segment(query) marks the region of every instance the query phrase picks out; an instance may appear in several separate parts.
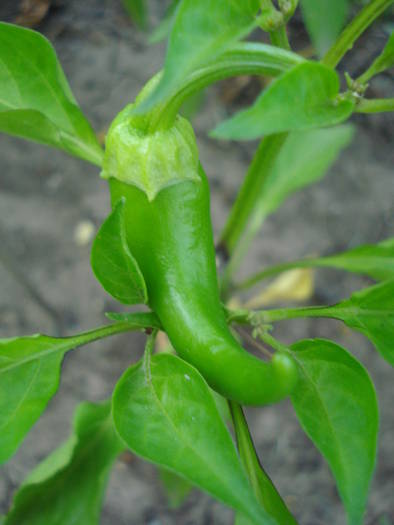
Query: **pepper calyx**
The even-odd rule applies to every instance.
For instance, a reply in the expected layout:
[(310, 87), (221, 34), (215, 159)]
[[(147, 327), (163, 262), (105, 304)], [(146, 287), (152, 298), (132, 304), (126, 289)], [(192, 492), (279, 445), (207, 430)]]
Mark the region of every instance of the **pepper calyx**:
[(135, 105), (130, 104), (120, 112), (111, 125), (106, 138), (106, 148), (101, 176), (106, 179), (113, 177), (123, 182), (134, 185), (146, 193), (148, 200), (152, 201), (163, 188), (187, 180), (200, 181), (198, 170), (198, 150), (193, 129), (190, 123), (184, 118), (178, 115), (174, 123), (170, 128), (160, 129), (150, 132), (144, 115), (138, 115), (133, 112)]

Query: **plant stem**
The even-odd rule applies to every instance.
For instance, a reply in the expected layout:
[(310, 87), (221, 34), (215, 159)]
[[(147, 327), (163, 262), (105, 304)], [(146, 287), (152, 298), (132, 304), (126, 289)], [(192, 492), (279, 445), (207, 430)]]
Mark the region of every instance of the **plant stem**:
[[(263, 209), (259, 209), (259, 199), (264, 181), (277, 157), (288, 134), (278, 134), (266, 137), (262, 140), (251, 164), (232, 210), (227, 221), (220, 239), (218, 248), (230, 259), (221, 279), (221, 288), (223, 296), (227, 296), (232, 284), (232, 279), (257, 232), (258, 232), (265, 217)], [(355, 18), (342, 33), (334, 45), (323, 59), (323, 63), (334, 68), (347, 50), (351, 48), (354, 42), (360, 35), (394, 0), (372, 0)], [(359, 104), (362, 111), (363, 105)], [(380, 105), (376, 104), (376, 108)]]
[(242, 329), (238, 329), (243, 338), (245, 338), (249, 340), (250, 344), (254, 347), (267, 358), (270, 359), (272, 358), (272, 353), (265, 348), (262, 344), (249, 334), (246, 330)]
[(237, 443), (242, 463), (247, 471), (250, 483), (257, 499), (268, 513), (272, 515), (277, 521), (279, 525), (296, 525), (296, 521), (287, 508), (285, 504), (268, 475), (263, 468), (258, 458), (248, 427), (244, 414), (240, 405), (232, 401), (228, 401), (236, 435)]
[(364, 99), (359, 102), (356, 106), (355, 111), (358, 113), (373, 113), (394, 111), (394, 98), (385, 98), (383, 99)]
[(260, 199), (260, 193), (266, 179), (270, 173), (270, 169), (284, 141), (283, 134), (267, 136), (260, 142), (253, 159), (249, 166), (248, 170), (234, 204), (231, 210), (221, 235), (220, 244), (231, 257), (246, 227), (250, 217)]
[(145, 356), (148, 356), (149, 360), (155, 349), (155, 343), (158, 332), (158, 328), (154, 328), (152, 332), (148, 337), (145, 346)]
[[(228, 318), (233, 322), (240, 324), (248, 324), (254, 326), (259, 322), (263, 324), (268, 324), (283, 320), (310, 317), (322, 317), (335, 318), (335, 307), (331, 306), (312, 306), (308, 307), (301, 307), (253, 311), (244, 309), (229, 311), (227, 314)], [(273, 337), (267, 334), (266, 338), (262, 340), (277, 350), (283, 350), (283, 347), (279, 348), (278, 343)]]
[(365, 6), (343, 31), (337, 40), (322, 59), (322, 63), (334, 69), (346, 53), (352, 48), (354, 43), (359, 37), (373, 22), (380, 14), (393, 3), (394, 0), (372, 0), (369, 4)]
[(265, 312), (264, 316), (267, 320), (267, 322), (273, 322), (288, 319), (302, 318), (309, 317), (325, 317), (334, 318), (334, 311), (333, 307), (320, 306), (303, 307), (283, 309), (276, 309), (270, 310)]
[(286, 25), (283, 25), (274, 31), (269, 32), (269, 34), (272, 45), (286, 50), (290, 50), (291, 49), (287, 34), (286, 27)]
[(95, 329), (84, 332), (72, 337), (76, 340), (78, 345), (81, 345), (111, 336), (119, 333), (131, 331), (136, 331), (150, 328), (154, 329), (158, 327), (159, 322), (155, 314), (142, 312), (140, 313), (127, 314), (129, 319), (125, 320), (121, 320), (109, 325), (100, 327)]
[(276, 8), (271, 0), (260, 0), (262, 13), (260, 22), (260, 26), (264, 31), (269, 33), (271, 43), (275, 46), (283, 49), (290, 50), (290, 46), (287, 35), (286, 28), (286, 23), (293, 13), (297, 6), (298, 1), (294, 1), (286, 5), (287, 9), (286, 16), (283, 10), (285, 5), (282, 5), (280, 11)]
[(287, 137), (286, 132), (265, 137), (261, 142), (250, 165), (236, 200), (230, 213), (220, 239), (218, 247), (230, 260), (223, 274), (221, 282), (221, 289), (225, 297), (231, 284), (233, 274), (237, 270), (253, 239), (259, 230), (265, 217), (265, 212), (259, 205), (265, 181), (269, 175), (273, 165)]
[[(287, 132), (266, 137), (261, 141), (249, 168), (236, 201), (230, 213), (219, 242), (218, 248), (230, 259), (221, 278), (221, 290), (225, 298), (231, 286), (232, 277), (237, 270), (253, 239), (258, 232), (265, 217), (264, 211), (258, 209), (258, 203), (265, 178), (269, 175), (270, 169), (287, 137)], [(288, 39), (283, 15), (274, 8), (271, 0), (262, 0), (261, 5), (263, 10), (282, 18), (283, 22), (277, 27), (269, 32), (270, 39), (273, 46), (286, 50), (290, 50), (290, 45)], [(298, 2), (294, 0), (293, 5), (295, 10)]]
[(288, 348), (277, 340), (271, 334), (266, 331), (263, 331), (259, 332), (258, 337), (264, 342), (270, 346), (275, 350), (279, 352), (289, 352)]
[(189, 75), (174, 95), (164, 103), (155, 111), (154, 120), (150, 125), (151, 129), (171, 125), (181, 106), (187, 98), (211, 84), (232, 76), (243, 75), (263, 75), (275, 77), (288, 70), (295, 65), (304, 61), (303, 57), (285, 50), (261, 43), (243, 42), (235, 45), (213, 61), (212, 64), (208, 64)]

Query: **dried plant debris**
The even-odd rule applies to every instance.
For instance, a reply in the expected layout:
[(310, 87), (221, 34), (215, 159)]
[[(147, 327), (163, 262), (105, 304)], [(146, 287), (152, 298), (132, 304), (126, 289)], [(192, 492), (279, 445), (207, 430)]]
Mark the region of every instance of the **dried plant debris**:
[(51, 0), (21, 0), (19, 8), (19, 13), (16, 17), (14, 21), (16, 24), (31, 28), (35, 27), (42, 22), (42, 21), (46, 16), (49, 10)]

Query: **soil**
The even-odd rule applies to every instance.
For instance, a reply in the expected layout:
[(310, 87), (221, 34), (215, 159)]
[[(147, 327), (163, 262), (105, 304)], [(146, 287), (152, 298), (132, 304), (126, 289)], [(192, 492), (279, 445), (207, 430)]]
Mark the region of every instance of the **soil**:
[[(98, 178), (98, 169), (57, 151), (2, 135), (0, 142), (2, 165), (0, 176), (0, 333), (2, 337), (40, 332), (56, 335), (71, 334), (104, 323), (104, 312), (119, 309), (94, 278), (89, 265), (91, 237), (110, 210), (106, 183)], [(289, 198), (279, 212), (268, 218), (241, 272), (245, 275), (265, 265), (311, 254), (332, 253), (367, 242), (375, 243), (394, 234), (392, 169), (393, 165), (393, 120), (385, 115), (353, 118), (357, 131), (353, 142), (323, 181)], [(53, 43), (77, 99), (96, 130), (103, 134), (116, 113), (134, 98), (145, 81), (162, 66), (165, 45), (148, 46), (147, 37), (132, 24), (116, 0), (54, 1), (47, 15), (38, 27)], [(74, 408), (82, 400), (100, 400), (109, 396), (122, 371), (142, 354), (144, 337), (138, 334), (117, 337), (68, 354), (64, 362), (59, 391), (16, 455), (2, 470), (0, 476), (0, 513), (8, 508), (14, 491), (30, 470), (63, 440), (67, 437)], [(304, 525), (341, 525), (345, 523), (344, 514), (328, 467), (301, 429), (288, 401), (275, 406), (247, 411), (254, 439), (263, 463), (300, 523)], [(102, 517), (101, 525), (209, 525), (229, 525), (232, 521), (232, 511), (195, 490), (178, 510), (169, 510), (154, 467), (128, 454), (121, 457), (113, 469)], [(346, 329), (339, 323), (327, 320), (297, 321), (279, 324), (274, 333), (285, 343), (316, 336), (330, 338), (352, 351), (368, 368), (377, 388), (381, 415), (379, 454), (366, 517), (366, 524), (394, 523), (394, 404), (393, 373), (365, 338)], [(229, 143), (212, 141), (206, 132), (248, 98), (255, 90), (241, 81), (238, 99), (225, 93), (229, 84), (221, 84), (207, 91), (201, 110), (194, 120), (203, 164), (211, 181), (214, 230), (218, 234), (253, 153), (254, 143)], [(316, 276), (313, 303), (332, 303), (349, 295), (353, 290), (370, 284), (368, 278), (320, 269)], [(341, 67), (355, 74), (360, 73), (383, 45), (388, 33), (383, 22), (372, 28)], [(389, 75), (382, 75), (372, 83), (371, 96), (388, 96), (392, 82)], [(18, 2), (2, 0), (0, 20), (13, 20)], [(164, 7), (158, 0), (152, 3), (152, 21), (157, 22)], [(293, 36), (302, 42), (303, 34)]]

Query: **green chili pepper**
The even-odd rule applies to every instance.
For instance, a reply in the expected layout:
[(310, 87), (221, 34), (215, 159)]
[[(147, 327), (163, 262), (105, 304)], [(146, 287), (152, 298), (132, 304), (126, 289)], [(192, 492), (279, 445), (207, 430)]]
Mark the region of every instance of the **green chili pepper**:
[(159, 318), (178, 354), (197, 368), (213, 388), (226, 397), (246, 405), (258, 405), (277, 401), (287, 396), (293, 389), (298, 377), (295, 363), (286, 353), (276, 353), (269, 364), (253, 356), (241, 347), (229, 330), (219, 296), (209, 204), (209, 189), (206, 177), (198, 161), (198, 153), (193, 130), (185, 119), (178, 117), (172, 128), (150, 132), (142, 116), (133, 114), (133, 106), (128, 106), (114, 121), (107, 136), (106, 151), (102, 176), (109, 179), (112, 207), (121, 199), (125, 199), (126, 235), (130, 250), (137, 261), (146, 280), (150, 305)]

